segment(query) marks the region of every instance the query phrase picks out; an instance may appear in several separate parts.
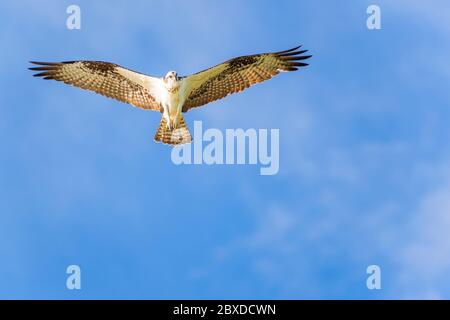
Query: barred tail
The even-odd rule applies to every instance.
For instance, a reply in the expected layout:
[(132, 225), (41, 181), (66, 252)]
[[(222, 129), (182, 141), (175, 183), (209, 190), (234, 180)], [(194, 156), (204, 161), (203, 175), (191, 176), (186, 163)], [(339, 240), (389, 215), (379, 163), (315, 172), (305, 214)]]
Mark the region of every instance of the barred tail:
[(180, 120), (176, 129), (169, 129), (167, 126), (167, 121), (163, 116), (161, 119), (160, 125), (155, 135), (154, 140), (157, 142), (161, 142), (166, 144), (175, 145), (188, 143), (192, 143), (192, 137), (185, 122), (184, 118), (181, 114)]

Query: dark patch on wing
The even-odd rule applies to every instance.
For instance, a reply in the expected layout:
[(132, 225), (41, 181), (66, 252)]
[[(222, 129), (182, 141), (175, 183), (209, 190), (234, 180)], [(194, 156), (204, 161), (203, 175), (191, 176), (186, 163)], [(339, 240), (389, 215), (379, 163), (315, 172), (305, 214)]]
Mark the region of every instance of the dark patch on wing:
[(111, 63), (104, 62), (98, 61), (86, 61), (82, 62), (83, 66), (95, 72), (107, 74), (111, 72), (114, 73), (116, 68), (118, 65)]
[(259, 53), (258, 55), (246, 56), (244, 56), (232, 59), (228, 62), (229, 69), (238, 69), (242, 67), (250, 65), (256, 62), (260, 56)]

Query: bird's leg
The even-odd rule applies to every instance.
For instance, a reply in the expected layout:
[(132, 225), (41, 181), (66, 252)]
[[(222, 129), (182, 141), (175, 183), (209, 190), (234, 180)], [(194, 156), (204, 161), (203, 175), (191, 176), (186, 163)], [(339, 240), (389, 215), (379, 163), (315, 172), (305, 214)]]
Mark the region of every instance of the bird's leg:
[(175, 115), (173, 117), (173, 123), (174, 129), (178, 128), (180, 123), (180, 121), (182, 117), (181, 106), (179, 106), (176, 111)]
[(173, 120), (174, 124), (174, 128), (178, 128), (180, 123), (181, 117), (181, 112), (177, 112), (176, 115), (175, 115)]
[(171, 122), (168, 110), (166, 109), (168, 108), (164, 108), (163, 117), (165, 118), (166, 122), (166, 127), (169, 129), (171, 129), (170, 124), (171, 126)]
[(171, 130), (178, 128), (181, 117), (181, 112), (176, 112), (178, 113), (172, 114), (169, 113), (169, 115), (168, 128)]
[(169, 115), (169, 118), (168, 127), (170, 130), (174, 130), (176, 126), (175, 118), (174, 117)]
[(169, 128), (172, 130), (176, 129), (177, 127), (176, 117), (170, 117), (169, 122)]

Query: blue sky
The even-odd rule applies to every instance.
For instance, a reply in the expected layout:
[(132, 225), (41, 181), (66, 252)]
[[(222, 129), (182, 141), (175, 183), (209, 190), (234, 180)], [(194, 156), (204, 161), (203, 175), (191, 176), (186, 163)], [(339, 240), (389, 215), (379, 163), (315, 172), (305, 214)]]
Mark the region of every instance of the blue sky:
[[(450, 30), (448, 1), (331, 1), (169, 1), (3, 1), (0, 6), (1, 71), (0, 132), (0, 298), (37, 298), (214, 299), (218, 298), (329, 299), (449, 298), (450, 240), (449, 90), (450, 66), (448, 61)], [(238, 55), (287, 49), (302, 43), (313, 55), (310, 67), (280, 77), (185, 115), (189, 125), (201, 119), (205, 128), (280, 128), (280, 172), (274, 176), (260, 176), (256, 166), (174, 166), (170, 160), (170, 148), (152, 141), (160, 116), (94, 94), (57, 83), (35, 79), (27, 69), (29, 60), (58, 61), (86, 59), (110, 61), (153, 75), (164, 75), (169, 69), (188, 75)], [(382, 30), (369, 31), (366, 27), (366, 7), (377, 3), (382, 9)], [(66, 266), (78, 264), (82, 271), (82, 290), (66, 290)], [(382, 290), (376, 291), (366, 289), (367, 265), (378, 264), (382, 271)], [(66, 29), (66, 8), (71, 4), (80, 5), (82, 18), (81, 30)]]

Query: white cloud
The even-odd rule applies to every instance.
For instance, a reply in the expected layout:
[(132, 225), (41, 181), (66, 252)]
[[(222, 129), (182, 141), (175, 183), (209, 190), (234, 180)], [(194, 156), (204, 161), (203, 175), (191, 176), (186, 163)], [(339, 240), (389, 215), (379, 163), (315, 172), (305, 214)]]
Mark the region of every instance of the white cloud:
[(450, 180), (447, 176), (444, 186), (435, 189), (425, 194), (420, 201), (416, 212), (411, 212), (411, 220), (405, 222), (405, 226), (404, 230), (408, 236), (404, 239), (399, 238), (398, 252), (394, 253), (393, 259), (398, 263), (399, 267), (396, 287), (407, 297), (422, 297), (427, 298), (448, 297), (448, 289), (450, 285), (448, 278), (448, 273), (450, 270), (450, 239), (449, 235), (450, 225)]

